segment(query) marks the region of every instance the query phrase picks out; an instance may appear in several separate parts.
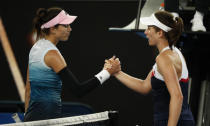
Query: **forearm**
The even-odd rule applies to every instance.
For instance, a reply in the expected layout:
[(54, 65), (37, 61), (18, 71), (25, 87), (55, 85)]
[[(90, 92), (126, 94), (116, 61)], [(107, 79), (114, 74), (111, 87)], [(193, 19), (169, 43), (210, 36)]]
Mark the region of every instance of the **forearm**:
[(123, 84), (129, 88), (137, 92), (145, 94), (146, 93), (147, 93), (146, 89), (144, 87), (144, 80), (139, 79), (131, 76), (121, 71), (114, 75), (116, 78), (117, 79)]
[(168, 126), (177, 126), (177, 125), (180, 115), (181, 112), (183, 99), (182, 96), (172, 96), (170, 100), (169, 109), (169, 115)]
[(105, 80), (109, 78), (110, 75), (106, 76), (107, 77), (100, 75), (99, 74), (100, 78), (96, 77), (95, 76), (91, 78), (86, 81), (82, 82), (79, 82), (79, 81), (70, 70), (66, 67), (65, 68), (61, 70), (58, 74), (60, 77), (62, 81), (68, 89), (69, 88), (75, 95), (80, 97), (86, 94), (91, 91), (97, 87), (101, 86), (101, 85)]

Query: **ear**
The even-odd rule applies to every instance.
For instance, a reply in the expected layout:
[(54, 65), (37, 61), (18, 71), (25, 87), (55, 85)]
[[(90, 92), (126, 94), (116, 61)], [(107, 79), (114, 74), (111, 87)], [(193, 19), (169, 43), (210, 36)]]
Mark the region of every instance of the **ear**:
[(164, 32), (165, 31), (161, 30), (158, 32), (158, 36), (162, 38), (163, 36), (164, 38)]

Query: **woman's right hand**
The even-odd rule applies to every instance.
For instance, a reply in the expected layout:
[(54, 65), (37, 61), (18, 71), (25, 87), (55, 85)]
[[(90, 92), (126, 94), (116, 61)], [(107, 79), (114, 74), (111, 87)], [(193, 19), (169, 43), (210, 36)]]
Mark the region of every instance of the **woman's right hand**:
[(106, 70), (111, 74), (109, 75), (113, 75), (119, 72), (120, 70), (121, 72), (121, 67), (120, 63), (119, 58), (117, 58), (114, 56), (108, 60), (105, 60), (104, 68), (102, 68)]

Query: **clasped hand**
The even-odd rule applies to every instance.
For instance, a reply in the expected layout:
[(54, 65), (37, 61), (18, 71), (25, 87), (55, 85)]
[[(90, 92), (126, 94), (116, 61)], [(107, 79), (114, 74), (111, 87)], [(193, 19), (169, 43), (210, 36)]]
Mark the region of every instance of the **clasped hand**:
[(121, 72), (121, 65), (118, 57), (117, 59), (114, 55), (113, 57), (107, 60), (105, 60), (104, 68), (102, 68), (106, 70), (111, 74), (109, 75), (113, 75), (119, 72), (120, 70)]

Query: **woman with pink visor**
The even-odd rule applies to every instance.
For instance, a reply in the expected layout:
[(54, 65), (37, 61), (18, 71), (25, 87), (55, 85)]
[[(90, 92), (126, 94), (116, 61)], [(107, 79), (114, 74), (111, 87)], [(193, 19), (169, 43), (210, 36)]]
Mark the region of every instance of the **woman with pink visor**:
[(69, 69), (63, 57), (60, 52), (56, 46), (60, 41), (67, 41), (69, 37), (71, 30), (70, 24), (73, 23), (77, 16), (72, 16), (70, 15), (60, 8), (55, 8), (43, 9), (37, 9), (37, 14), (34, 20), (34, 27), (37, 35), (36, 42), (31, 49), (29, 55), (29, 59), (27, 77), (25, 97), (25, 114), (24, 121), (29, 121), (50, 119), (55, 118), (62, 117), (61, 109), (62, 109), (61, 99), (61, 95), (62, 83), (67, 84), (71, 92), (78, 96), (84, 95), (99, 86), (105, 81), (112, 75), (120, 70), (120, 64), (119, 60), (114, 57), (110, 58), (115, 61), (111, 67), (104, 67), (103, 70), (93, 77), (86, 81), (81, 83), (78, 80)]
[[(148, 27), (145, 31), (150, 46), (156, 46), (159, 52), (158, 56), (156, 58), (156, 62), (148, 75), (145, 80), (139, 79), (131, 76), (121, 71), (115, 74), (114, 76), (127, 87), (139, 93), (146, 94), (152, 91), (154, 103), (154, 126), (194, 126), (194, 120), (190, 108), (188, 104), (188, 71), (186, 63), (184, 58), (180, 50), (175, 47), (176, 42), (178, 41), (181, 34), (183, 30), (183, 22), (181, 18), (173, 16), (171, 13), (164, 11), (158, 11), (149, 17), (141, 18), (141, 23), (147, 25)], [(112, 64), (113, 61), (107, 60), (107, 64)]]

